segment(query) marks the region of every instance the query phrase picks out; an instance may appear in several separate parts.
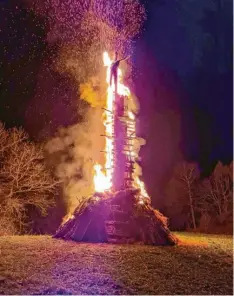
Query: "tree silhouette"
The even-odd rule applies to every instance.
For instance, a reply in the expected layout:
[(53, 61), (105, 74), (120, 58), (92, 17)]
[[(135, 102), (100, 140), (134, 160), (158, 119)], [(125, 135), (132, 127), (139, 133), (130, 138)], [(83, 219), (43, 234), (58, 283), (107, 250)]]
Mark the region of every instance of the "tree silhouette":
[(215, 168), (210, 177), (203, 180), (200, 187), (199, 202), (200, 208), (202, 212), (209, 213), (209, 215), (217, 217), (219, 222), (222, 223), (228, 220), (232, 216), (233, 202), (232, 195), (233, 197), (233, 163), (228, 165), (224, 165), (220, 162), (218, 162)]
[[(167, 208), (167, 214), (172, 215), (176, 215), (180, 220), (179, 215), (185, 215), (186, 219), (186, 223), (190, 224), (190, 222), (195, 230), (197, 226), (195, 214), (195, 209), (196, 187), (198, 181), (200, 173), (197, 164), (193, 163), (182, 162), (183, 163), (178, 163), (173, 172), (173, 174), (166, 188), (166, 197), (165, 204)], [(170, 209), (171, 214), (168, 211)]]
[(21, 129), (6, 130), (2, 124), (0, 124), (0, 201), (0, 218), (1, 232), (11, 234), (21, 232), (25, 230), (26, 222), (28, 215), (28, 209), (31, 207), (38, 210), (42, 215), (46, 215), (48, 208), (54, 204), (54, 200), (53, 193), (54, 193), (58, 182), (54, 180), (50, 173), (46, 168), (43, 157), (43, 151), (42, 147), (38, 146), (33, 143), (29, 142), (27, 134)]

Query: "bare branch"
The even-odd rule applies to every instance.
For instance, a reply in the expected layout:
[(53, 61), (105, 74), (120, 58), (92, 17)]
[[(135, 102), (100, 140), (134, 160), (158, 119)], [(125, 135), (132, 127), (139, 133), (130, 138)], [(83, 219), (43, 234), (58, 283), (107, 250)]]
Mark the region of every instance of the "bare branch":
[(0, 195), (0, 215), (4, 215), (4, 217), (10, 217), (19, 225), (23, 225), (25, 218), (27, 206), (33, 206), (45, 214), (47, 210), (54, 202), (53, 194), (59, 182), (52, 177), (45, 165), (44, 160), (42, 147), (41, 147), (29, 142), (27, 136), (23, 130), (15, 128), (6, 132), (3, 125), (0, 123), (0, 134), (3, 140), (0, 146)]

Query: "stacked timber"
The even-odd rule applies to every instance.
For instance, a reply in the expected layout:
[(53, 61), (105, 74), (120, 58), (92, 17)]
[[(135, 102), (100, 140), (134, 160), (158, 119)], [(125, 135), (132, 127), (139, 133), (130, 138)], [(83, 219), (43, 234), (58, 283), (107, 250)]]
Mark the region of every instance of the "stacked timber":
[(147, 203), (141, 205), (138, 201), (139, 191), (129, 189), (120, 191), (114, 194), (97, 194), (91, 197), (84, 203), (76, 208), (71, 218), (61, 225), (54, 236), (54, 238), (59, 238), (67, 240), (72, 240), (80, 242), (95, 242), (118, 243), (126, 243), (141, 242), (145, 244), (156, 245), (175, 245), (177, 242), (177, 238), (169, 231), (167, 223), (167, 218), (158, 211), (154, 209)]

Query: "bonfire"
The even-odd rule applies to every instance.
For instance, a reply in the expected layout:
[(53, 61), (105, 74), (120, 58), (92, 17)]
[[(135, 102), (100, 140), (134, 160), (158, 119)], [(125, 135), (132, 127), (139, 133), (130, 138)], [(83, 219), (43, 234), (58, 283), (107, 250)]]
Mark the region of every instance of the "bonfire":
[(140, 167), (138, 163), (140, 147), (144, 141), (136, 136), (136, 110), (130, 89), (122, 83), (122, 72), (119, 66), (121, 60), (117, 60), (117, 54), (113, 62), (106, 51), (103, 56), (104, 65), (107, 71), (106, 75), (107, 89), (106, 105), (103, 109), (103, 114), (105, 130), (105, 147), (103, 152), (105, 157), (105, 163), (103, 166), (97, 162), (94, 166), (94, 179), (93, 177), (95, 191), (93, 195), (87, 198), (84, 203), (78, 205), (73, 214), (68, 217), (59, 228), (54, 236), (56, 238), (70, 239), (76, 241), (102, 242), (117, 243), (126, 243), (141, 242), (146, 244), (159, 245), (174, 245), (177, 241), (176, 237), (169, 231), (167, 224), (167, 218), (163, 216), (160, 212), (152, 208), (150, 202), (150, 198), (145, 188), (144, 182), (140, 178)]

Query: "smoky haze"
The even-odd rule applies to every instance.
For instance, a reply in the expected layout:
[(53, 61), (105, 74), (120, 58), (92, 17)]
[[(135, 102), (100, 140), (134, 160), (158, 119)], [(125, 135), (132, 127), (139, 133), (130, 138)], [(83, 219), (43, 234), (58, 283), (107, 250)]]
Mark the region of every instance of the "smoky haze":
[[(79, 201), (93, 192), (93, 165), (97, 162), (104, 165), (104, 155), (100, 152), (104, 146), (104, 139), (100, 136), (104, 130), (102, 113), (101, 109), (104, 105), (107, 86), (105, 80), (105, 70), (103, 66), (102, 55), (104, 50), (108, 51), (112, 57), (117, 50), (121, 57), (132, 53), (132, 37), (138, 33), (145, 17), (145, 10), (138, 0), (133, 1), (123, 5), (124, 1), (115, 1), (111, 0), (105, 1), (86, 1), (58, 2), (51, 0), (47, 0), (42, 3), (33, 0), (29, 5), (39, 16), (47, 19), (47, 43), (54, 50), (54, 54), (44, 63), (38, 77), (36, 94), (33, 100), (34, 109), (39, 111), (40, 119), (35, 118), (29, 107), (25, 115), (28, 126), (34, 126), (39, 132), (38, 137), (45, 141), (50, 137), (46, 145), (46, 151), (49, 163), (54, 169), (56, 176), (62, 181), (65, 201), (69, 213)], [(128, 61), (128, 66), (125, 70), (125, 75), (131, 77), (131, 61)], [(53, 129), (51, 123), (57, 121)], [(69, 111), (72, 115), (69, 119)], [(65, 126), (62, 122), (66, 122)]]

